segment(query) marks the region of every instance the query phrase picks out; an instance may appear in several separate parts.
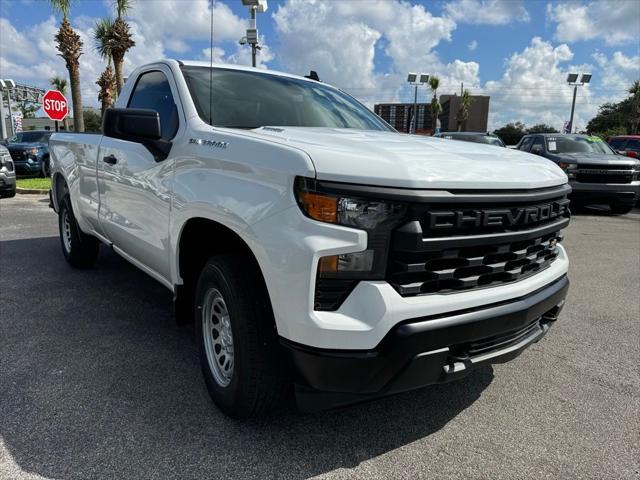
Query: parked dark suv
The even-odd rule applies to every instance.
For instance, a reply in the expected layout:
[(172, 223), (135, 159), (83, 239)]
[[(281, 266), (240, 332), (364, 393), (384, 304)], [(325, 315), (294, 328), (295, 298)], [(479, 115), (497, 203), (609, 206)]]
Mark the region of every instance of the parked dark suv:
[(608, 204), (614, 213), (624, 214), (630, 212), (640, 195), (640, 161), (619, 154), (599, 137), (585, 135), (563, 134), (531, 134), (523, 137), (516, 147), (520, 150), (543, 156), (559, 165), (567, 174), (572, 190), (571, 198), (574, 203), (589, 204)]
[(17, 175), (30, 175), (49, 176), (49, 139), (53, 132), (49, 131), (24, 131), (16, 134), (7, 141), (6, 144), (15, 165)]
[(487, 144), (496, 146), (505, 147), (504, 143), (497, 135), (484, 132), (441, 132), (433, 136), (448, 139)]

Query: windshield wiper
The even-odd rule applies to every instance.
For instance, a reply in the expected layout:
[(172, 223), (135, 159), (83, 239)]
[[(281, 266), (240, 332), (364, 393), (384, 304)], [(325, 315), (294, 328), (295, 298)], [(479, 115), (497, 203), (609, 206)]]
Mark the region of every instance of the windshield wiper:
[(218, 125), (219, 128), (225, 128), (244, 129), (255, 129), (263, 127), (261, 125), (255, 126), (234, 125)]

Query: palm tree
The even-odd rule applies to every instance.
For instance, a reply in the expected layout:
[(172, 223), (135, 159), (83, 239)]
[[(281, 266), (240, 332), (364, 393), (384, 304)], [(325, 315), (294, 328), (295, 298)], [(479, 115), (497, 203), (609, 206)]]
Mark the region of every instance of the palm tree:
[(69, 73), (69, 77), (73, 107), (74, 127), (75, 131), (80, 132), (84, 132), (84, 126), (80, 79), (79, 57), (82, 55), (82, 50), (83, 44), (79, 36), (72, 28), (68, 20), (68, 16), (71, 4), (73, 0), (49, 0), (50, 4), (54, 11), (62, 14), (63, 18), (58, 32), (54, 37), (57, 43), (57, 47), (61, 57), (65, 60), (67, 69)]
[(433, 97), (431, 103), (432, 125), (433, 129), (433, 133), (435, 133), (437, 128), (437, 123), (439, 115), (442, 113), (442, 107), (439, 101), (437, 94), (437, 90), (439, 87), (440, 79), (436, 76), (429, 76), (429, 86), (433, 93)]
[(100, 89), (98, 98), (101, 103), (102, 116), (106, 109), (112, 107), (115, 100), (116, 92), (116, 78), (112, 66), (112, 41), (110, 33), (112, 30), (114, 22), (110, 19), (103, 19), (97, 22), (94, 32), (94, 39), (96, 49), (103, 59), (107, 59), (107, 66), (96, 82)]
[[(67, 80), (60, 76), (56, 75), (50, 79), (50, 84), (55, 90), (60, 91), (64, 96), (67, 88)], [(68, 116), (64, 118), (63, 123), (65, 131), (69, 131)]]
[(640, 124), (640, 80), (635, 80), (627, 92), (632, 95), (631, 102), (631, 113), (629, 121), (630, 127), (630, 133), (635, 135), (638, 131), (638, 128)]
[(471, 103), (471, 97), (469, 91), (465, 89), (462, 94), (459, 108), (456, 117), (457, 122), (458, 126), (457, 130), (462, 131), (466, 126), (466, 122), (469, 116), (469, 107)]
[(110, 47), (114, 65), (117, 88), (117, 92), (119, 95), (124, 84), (123, 70), (124, 64), (124, 57), (127, 51), (135, 45), (135, 43), (130, 32), (130, 28), (127, 22), (122, 19), (127, 10), (131, 8), (133, 0), (115, 0), (116, 12), (117, 16), (110, 30)]

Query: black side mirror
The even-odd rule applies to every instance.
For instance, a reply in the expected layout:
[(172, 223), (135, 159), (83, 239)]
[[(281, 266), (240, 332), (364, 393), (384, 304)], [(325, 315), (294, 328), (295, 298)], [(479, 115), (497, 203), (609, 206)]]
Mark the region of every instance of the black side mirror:
[(103, 117), (102, 128), (103, 134), (108, 137), (140, 143), (146, 147), (153, 154), (156, 161), (164, 160), (168, 155), (171, 149), (172, 143), (162, 138), (161, 131), (160, 117), (157, 111), (149, 109), (117, 108), (111, 108), (106, 110)]

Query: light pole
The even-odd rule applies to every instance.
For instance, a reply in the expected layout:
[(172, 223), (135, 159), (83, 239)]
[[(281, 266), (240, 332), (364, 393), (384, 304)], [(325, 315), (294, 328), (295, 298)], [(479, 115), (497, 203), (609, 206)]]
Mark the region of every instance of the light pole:
[(579, 83), (578, 80), (579, 74), (575, 73), (569, 73), (566, 80), (569, 85), (574, 87), (573, 93), (573, 97), (571, 110), (570, 119), (567, 127), (568, 133), (572, 133), (573, 127), (573, 120), (575, 108), (575, 104), (577, 92), (577, 87), (582, 86), (589, 83), (593, 75), (589, 73), (582, 73)]
[(249, 8), (250, 14), (250, 22), (249, 27), (246, 31), (246, 36), (241, 38), (239, 42), (241, 45), (250, 44), (252, 51), (252, 66), (256, 68), (256, 51), (261, 49), (258, 38), (258, 32), (256, 20), (256, 13), (262, 13), (266, 11), (268, 7), (267, 4), (267, 0), (241, 0), (243, 5)]
[(414, 97), (413, 116), (412, 120), (410, 124), (410, 133), (416, 134), (417, 124), (417, 99), (418, 87), (425, 84), (429, 81), (429, 74), (423, 74), (409, 73), (407, 78), (407, 82), (415, 87), (414, 92)]
[(4, 91), (6, 90), (8, 109), (9, 107), (9, 120), (11, 132), (12, 137), (15, 134), (13, 122), (13, 117), (11, 111), (12, 104), (11, 101), (11, 90), (16, 89), (16, 84), (14, 80), (10, 79), (0, 80), (0, 108), (1, 128), (0, 132), (3, 139), (7, 138), (6, 125), (5, 119), (4, 104)]

